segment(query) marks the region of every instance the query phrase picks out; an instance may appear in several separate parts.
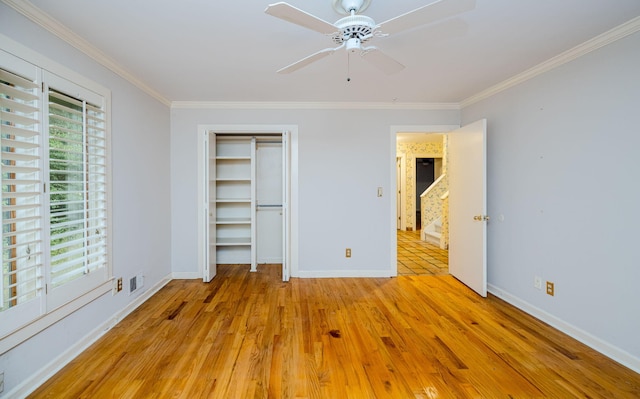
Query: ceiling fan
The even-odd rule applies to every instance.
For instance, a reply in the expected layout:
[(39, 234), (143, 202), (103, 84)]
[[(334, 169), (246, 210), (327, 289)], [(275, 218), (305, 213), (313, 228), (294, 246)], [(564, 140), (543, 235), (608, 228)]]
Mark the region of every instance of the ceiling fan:
[(279, 73), (291, 73), (325, 57), (343, 48), (352, 53), (359, 52), (362, 57), (387, 74), (392, 74), (400, 71), (406, 67), (374, 46), (363, 47), (363, 44), (376, 37), (383, 37), (398, 33), (418, 26), (431, 23), (475, 8), (475, 0), (439, 0), (378, 24), (371, 18), (361, 14), (369, 5), (372, 0), (331, 0), (334, 10), (340, 14), (347, 15), (332, 24), (293, 6), (285, 2), (270, 4), (264, 11), (268, 14), (284, 20), (324, 34), (330, 36), (337, 47), (324, 49), (291, 64), (277, 71)]

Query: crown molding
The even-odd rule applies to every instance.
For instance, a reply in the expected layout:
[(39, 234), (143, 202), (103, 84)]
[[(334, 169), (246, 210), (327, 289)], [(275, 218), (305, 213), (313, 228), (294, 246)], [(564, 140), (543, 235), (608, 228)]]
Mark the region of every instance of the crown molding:
[(140, 80), (90, 43), (55, 19), (42, 11), (27, 0), (0, 0), (35, 23), (39, 25), (104, 66), (165, 105), (170, 106), (171, 102), (156, 90)]
[(616, 41), (639, 31), (640, 27), (640, 17), (635, 18), (598, 36), (533, 67), (500, 83), (490, 87), (457, 103), (432, 103), (360, 102), (263, 102), (239, 101), (235, 102), (213, 101), (171, 101), (129, 72), (112, 59), (58, 21), (42, 11), (26, 0), (0, 0), (34, 22), (71, 45), (162, 103), (175, 109), (299, 109), (394, 110), (459, 110), (483, 100), (569, 62)]
[(602, 34), (556, 56), (502, 82), (465, 99), (460, 102), (460, 107), (464, 108), (501, 92), (533, 78), (585, 55), (600, 48), (623, 38), (639, 31), (640, 29), (640, 17), (636, 17)]
[(172, 109), (256, 109), (274, 110), (277, 109), (316, 110), (320, 109), (343, 110), (460, 110), (459, 103), (407, 103), (385, 102), (277, 102), (256, 102), (246, 101), (228, 102), (206, 101), (174, 101), (170, 104)]

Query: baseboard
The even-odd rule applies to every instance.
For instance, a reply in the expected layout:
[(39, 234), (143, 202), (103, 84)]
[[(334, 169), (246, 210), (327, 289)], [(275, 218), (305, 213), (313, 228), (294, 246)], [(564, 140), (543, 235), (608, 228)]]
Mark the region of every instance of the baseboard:
[(202, 279), (203, 277), (202, 273), (198, 272), (175, 272), (171, 273), (171, 279), (176, 279), (174, 280), (181, 279)]
[(258, 266), (265, 264), (282, 264), (282, 257), (278, 258), (266, 258), (258, 259), (257, 262), (256, 262)]
[(590, 347), (615, 361), (640, 374), (640, 359), (617, 347), (592, 335), (585, 331), (572, 325), (521, 299), (491, 284), (488, 284), (488, 291), (492, 294), (500, 298), (519, 309), (531, 315)]
[(171, 276), (168, 275), (152, 287), (141, 294), (128, 304), (127, 306), (110, 317), (71, 347), (64, 352), (25, 381), (6, 394), (7, 398), (23, 398), (29, 395), (36, 389), (64, 367), (116, 325), (127, 316), (171, 281)]
[(317, 271), (298, 271), (295, 277), (302, 278), (380, 278), (391, 277), (388, 269), (386, 270), (339, 270)]

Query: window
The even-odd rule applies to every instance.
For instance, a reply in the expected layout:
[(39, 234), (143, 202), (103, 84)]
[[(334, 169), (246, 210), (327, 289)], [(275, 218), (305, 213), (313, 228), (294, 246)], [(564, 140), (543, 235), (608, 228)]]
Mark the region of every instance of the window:
[(107, 292), (111, 275), (109, 260), (109, 166), (107, 114), (109, 92), (97, 85), (90, 89), (0, 51), (0, 130), (1, 141), (0, 166), (2, 182), (1, 200), (2, 214), (2, 280), (0, 286), (0, 339), (17, 331), (23, 326), (64, 307), (71, 312), (91, 299), (82, 298), (95, 290)]
[[(22, 68), (26, 76), (22, 76), (0, 68), (0, 106), (1, 160), (2, 188), (1, 197), (3, 234), (2, 239), (3, 252), (0, 310), (19, 325), (38, 316), (42, 305), (38, 300), (42, 297), (43, 284), (42, 257), (42, 197), (41, 146), (40, 123), (41, 105), (35, 68)], [(2, 322), (0, 332), (5, 333), (9, 325)]]

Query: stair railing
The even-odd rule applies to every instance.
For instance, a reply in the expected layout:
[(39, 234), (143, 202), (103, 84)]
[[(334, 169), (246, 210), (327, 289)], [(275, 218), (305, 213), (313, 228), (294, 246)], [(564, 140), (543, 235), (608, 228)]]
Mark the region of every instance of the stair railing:
[(421, 225), (423, 231), (438, 219), (442, 217), (442, 201), (441, 197), (448, 191), (448, 180), (444, 174), (439, 177), (420, 195), (421, 217)]

